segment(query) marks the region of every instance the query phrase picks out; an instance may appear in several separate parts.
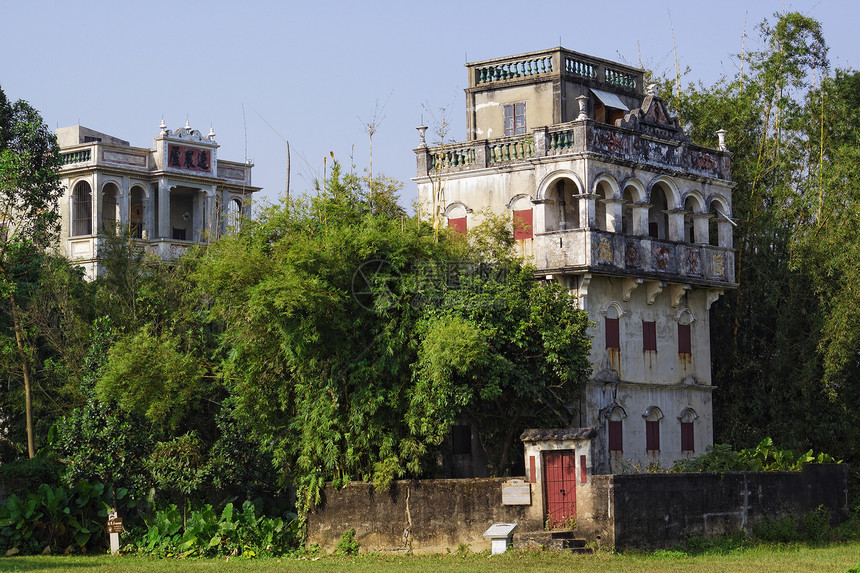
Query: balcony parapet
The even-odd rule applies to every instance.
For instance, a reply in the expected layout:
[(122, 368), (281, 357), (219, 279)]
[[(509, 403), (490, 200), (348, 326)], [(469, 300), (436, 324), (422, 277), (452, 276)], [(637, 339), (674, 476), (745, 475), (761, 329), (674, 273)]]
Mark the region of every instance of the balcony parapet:
[(612, 158), (635, 162), (660, 168), (667, 168), (714, 179), (731, 181), (731, 156), (729, 152), (710, 149), (687, 143), (665, 140), (653, 135), (601, 123), (588, 119), (534, 129), (531, 134), (458, 143), (434, 147), (420, 147), (416, 149), (419, 177), (441, 173), (467, 171), (505, 165), (527, 164), (538, 158), (569, 155), (587, 152)]
[(653, 238), (614, 233), (590, 229), (573, 229), (534, 234), (535, 265), (540, 272), (551, 272), (585, 270), (591, 272), (652, 278), (656, 280), (706, 286), (735, 287), (735, 251), (729, 248), (710, 245), (657, 240)]
[(89, 143), (74, 147), (67, 148), (60, 153), (61, 163), (61, 170), (72, 170), (95, 166), (117, 166), (128, 169), (150, 170), (152, 166), (150, 150), (99, 143)]
[(74, 165), (76, 164), (89, 162), (92, 154), (90, 149), (83, 149), (60, 154), (61, 162), (62, 166)]
[(477, 62), (468, 64), (470, 83), (469, 89), (485, 89), (495, 87), (496, 84), (521, 80), (548, 79), (566, 77), (579, 81), (585, 80), (587, 84), (597, 87), (635, 91), (641, 94), (644, 78), (642, 70), (564, 49), (559, 47), (554, 49)]

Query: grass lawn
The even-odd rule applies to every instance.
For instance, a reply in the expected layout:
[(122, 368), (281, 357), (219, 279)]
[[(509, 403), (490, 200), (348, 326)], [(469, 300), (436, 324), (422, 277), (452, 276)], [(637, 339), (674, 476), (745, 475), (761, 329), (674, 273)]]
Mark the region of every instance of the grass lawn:
[(500, 556), (481, 554), (420, 556), (387, 556), (363, 554), (357, 557), (322, 556), (316, 559), (189, 559), (185, 560), (144, 558), (131, 556), (0, 557), (0, 571), (53, 572), (87, 573), (92, 571), (143, 572), (178, 571), (252, 572), (256, 573), (304, 571), (312, 572), (341, 571), (376, 572), (380, 571), (415, 572), (455, 571), (462, 572), (535, 571), (586, 571), (590, 573), (655, 571), (664, 572), (743, 572), (756, 573), (812, 571), (845, 573), (860, 564), (860, 542), (815, 547), (803, 545), (763, 546), (690, 556), (676, 552), (610, 554), (604, 552), (589, 557), (545, 551), (512, 551)]

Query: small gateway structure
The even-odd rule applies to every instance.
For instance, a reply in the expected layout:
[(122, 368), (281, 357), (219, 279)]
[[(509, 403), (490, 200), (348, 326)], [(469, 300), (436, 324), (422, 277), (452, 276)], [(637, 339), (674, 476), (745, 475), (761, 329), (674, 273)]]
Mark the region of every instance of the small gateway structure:
[(84, 267), (88, 279), (92, 280), (100, 273), (99, 250), (107, 231), (124, 232), (148, 253), (166, 260), (180, 256), (192, 244), (208, 242), (239, 223), (242, 215), (250, 215), (250, 197), (261, 188), (251, 185), (251, 161), (239, 162), (220, 160), (214, 130), (205, 136), (188, 125), (170, 132), (162, 121), (152, 149), (132, 147), (129, 142), (82, 126), (60, 128), (56, 131), (62, 160), (60, 178), (66, 192), (60, 202), (61, 216), (61, 251), (75, 264)]

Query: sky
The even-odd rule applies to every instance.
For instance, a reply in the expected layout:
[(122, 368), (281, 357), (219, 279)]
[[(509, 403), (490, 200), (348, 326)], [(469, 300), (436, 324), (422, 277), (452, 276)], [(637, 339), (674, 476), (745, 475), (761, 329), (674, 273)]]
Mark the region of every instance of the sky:
[(38, 109), (50, 129), (79, 124), (129, 141), (133, 146), (150, 147), (162, 120), (173, 130), (188, 123), (205, 134), (214, 129), (221, 159), (254, 162), (253, 183), (264, 188), (258, 201), (276, 202), (284, 195), (288, 140), (291, 152), (291, 194), (309, 191), (332, 151), (339, 162), (364, 174), (370, 167), (369, 123), (375, 123), (372, 171), (402, 181), (401, 202), (409, 207), (416, 198), (414, 149), (418, 144), (417, 125), (439, 123), (444, 112), (451, 125), (449, 138), (465, 141), (465, 63), (562, 46), (578, 52), (674, 74), (676, 60), (687, 72), (684, 81), (710, 83), (737, 70), (733, 55), (761, 48), (756, 25), (776, 12), (797, 11), (821, 21), (832, 67), (860, 69), (860, 43), (856, 38), (860, 4), (855, 0), (719, 0), (577, 2), (451, 1), (244, 1), (200, 0), (131, 2), (113, 1), (0, 0), (0, 85), (10, 100), (25, 99)]

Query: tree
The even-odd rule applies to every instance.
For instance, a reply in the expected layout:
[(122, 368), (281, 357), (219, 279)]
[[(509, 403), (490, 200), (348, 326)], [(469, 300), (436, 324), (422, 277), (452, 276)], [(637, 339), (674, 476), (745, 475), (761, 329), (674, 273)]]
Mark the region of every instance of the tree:
[(31, 458), (35, 456), (35, 444), (33, 427), (31, 358), (32, 344), (29, 338), (22, 310), (22, 281), (27, 269), (26, 261), (39, 251), (54, 244), (57, 238), (59, 220), (58, 205), (62, 190), (57, 173), (60, 163), (56, 138), (49, 130), (36, 110), (24, 101), (9, 103), (0, 88), (0, 223), (4, 227), (0, 232), (0, 295), (6, 304), (6, 309), (11, 319), (24, 386), (28, 453)]
[[(399, 215), (391, 208), (396, 187), (382, 187), (377, 177), (369, 195), (366, 180), (342, 172), (336, 162), (316, 198), (271, 207), (240, 233), (219, 240), (202, 256), (196, 278), (210, 304), (210, 322), (220, 324), (221, 371), (229, 392), (235, 396), (236, 416), (248, 426), (259, 445), (271, 454), (283, 482), (299, 487), (299, 510), (310, 509), (325, 481), (373, 480), (382, 489), (394, 478), (435, 476), (439, 470), (438, 459), (454, 418), (463, 413), (482, 425), (487, 443), (506, 451), (515, 433), (544, 413), (554, 420), (565, 418), (563, 403), (580, 388), (588, 351), (584, 312), (576, 310), (566, 292), (536, 286), (531, 271), (512, 259), (499, 256), (506, 249), (477, 249), (448, 230), (441, 230), (437, 242), (431, 223)], [(504, 474), (512, 458), (508, 450), (497, 457), (493, 470)], [(481, 268), (501, 271), (500, 276), (482, 274)], [(506, 425), (497, 416), (513, 414)], [(482, 419), (481, 409), (492, 410)]]
[(851, 460), (858, 444), (857, 415), (860, 397), (855, 380), (860, 370), (856, 358), (860, 345), (860, 317), (855, 286), (860, 278), (856, 246), (858, 211), (857, 189), (858, 95), (856, 73), (829, 71), (826, 45), (818, 21), (796, 13), (779, 14), (760, 27), (763, 51), (748, 55), (749, 77), (725, 78), (715, 86), (694, 86), (670, 98), (697, 143), (716, 146), (715, 130), (726, 128), (732, 159), (732, 176), (737, 186), (733, 194), (733, 213), (739, 225), (735, 237), (740, 287), (717, 302), (712, 309), (712, 353), (714, 360), (714, 409), (716, 439), (739, 446), (753, 446), (767, 436), (793, 449), (817, 449)]

